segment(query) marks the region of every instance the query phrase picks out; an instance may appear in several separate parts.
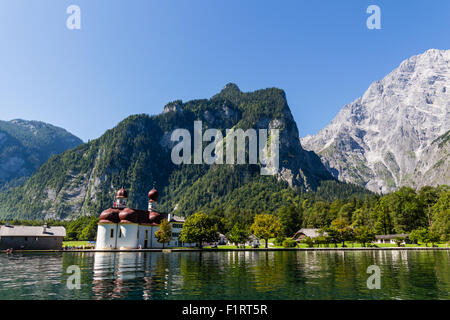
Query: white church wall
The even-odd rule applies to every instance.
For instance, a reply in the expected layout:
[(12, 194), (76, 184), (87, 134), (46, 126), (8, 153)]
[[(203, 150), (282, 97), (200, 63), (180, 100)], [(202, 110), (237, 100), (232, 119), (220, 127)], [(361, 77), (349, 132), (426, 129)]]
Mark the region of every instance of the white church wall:
[(138, 231), (139, 225), (137, 224), (125, 223), (123, 224), (119, 224), (120, 229), (117, 240), (117, 248), (124, 249), (133, 249), (138, 248)]
[(96, 248), (97, 249), (115, 249), (116, 247), (117, 231), (118, 227), (117, 224), (111, 223), (107, 223), (105, 224), (103, 223), (98, 225), (97, 235)]
[(142, 249), (146, 249), (151, 248), (152, 242), (151, 235), (152, 237), (152, 226), (144, 225), (139, 225), (139, 237), (138, 244), (137, 248), (139, 248), (139, 245)]

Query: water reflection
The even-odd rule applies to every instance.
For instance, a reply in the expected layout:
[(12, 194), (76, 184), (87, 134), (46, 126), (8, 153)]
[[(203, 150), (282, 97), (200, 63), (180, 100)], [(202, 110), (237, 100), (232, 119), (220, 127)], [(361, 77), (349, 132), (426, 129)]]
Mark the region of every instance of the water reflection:
[[(257, 251), (150, 253), (137, 252), (103, 253), (19, 254), (11, 256), (0, 255), (0, 299), (225, 299), (450, 299), (450, 256), (448, 251), (404, 251), (370, 251), (364, 252), (342, 251), (308, 251), (304, 252), (292, 251), (263, 252)], [(69, 265), (80, 265), (82, 290), (69, 290), (65, 284), (69, 275), (65, 272)], [(374, 264), (381, 268), (381, 290), (369, 290), (366, 285), (367, 277), (367, 267)]]

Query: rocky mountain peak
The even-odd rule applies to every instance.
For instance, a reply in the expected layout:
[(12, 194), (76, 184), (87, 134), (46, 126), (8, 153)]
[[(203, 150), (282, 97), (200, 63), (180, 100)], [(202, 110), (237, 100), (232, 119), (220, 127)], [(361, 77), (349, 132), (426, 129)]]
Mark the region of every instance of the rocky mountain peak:
[[(423, 175), (430, 175), (436, 168), (425, 156), (433, 141), (446, 133), (450, 127), (450, 50), (431, 49), (422, 54), (407, 59), (383, 79), (372, 83), (364, 95), (342, 109), (331, 123), (314, 136), (307, 136), (301, 140), (304, 147), (319, 153), (323, 161), (329, 169), (340, 180), (357, 183), (377, 192), (389, 192), (403, 185), (419, 186), (423, 185)], [(435, 180), (431, 184), (448, 183), (449, 177), (444, 173), (439, 179), (437, 174)], [(444, 153), (435, 161), (439, 161), (448, 156)]]

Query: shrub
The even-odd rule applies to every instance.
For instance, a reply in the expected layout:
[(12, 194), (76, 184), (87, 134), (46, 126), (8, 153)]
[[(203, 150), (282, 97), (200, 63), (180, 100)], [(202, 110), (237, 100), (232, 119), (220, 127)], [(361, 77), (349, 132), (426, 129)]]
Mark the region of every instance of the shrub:
[(287, 239), (282, 242), (282, 246), (286, 248), (293, 248), (297, 246), (297, 242), (295, 240), (291, 239)]
[(312, 248), (314, 245), (314, 240), (309, 237), (307, 237), (301, 242), (304, 243), (310, 248)]
[(285, 240), (285, 238), (283, 237), (277, 237), (276, 239), (275, 237), (274, 244), (276, 246), (283, 246), (283, 244)]

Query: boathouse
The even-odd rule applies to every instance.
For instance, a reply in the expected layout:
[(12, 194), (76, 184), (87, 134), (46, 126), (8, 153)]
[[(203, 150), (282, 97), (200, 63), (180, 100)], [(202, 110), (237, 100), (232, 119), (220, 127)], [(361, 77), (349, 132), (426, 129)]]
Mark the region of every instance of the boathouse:
[(63, 240), (66, 235), (66, 231), (64, 227), (60, 226), (53, 226), (51, 227), (46, 225), (40, 226), (16, 226), (8, 224), (0, 227), (0, 249), (3, 250), (9, 249), (20, 250), (61, 250)]
[(325, 232), (322, 234), (320, 231), (320, 229), (314, 228), (301, 228), (293, 235), (292, 239), (298, 241), (299, 241), (303, 240), (308, 237), (313, 239), (314, 238), (328, 234)]

